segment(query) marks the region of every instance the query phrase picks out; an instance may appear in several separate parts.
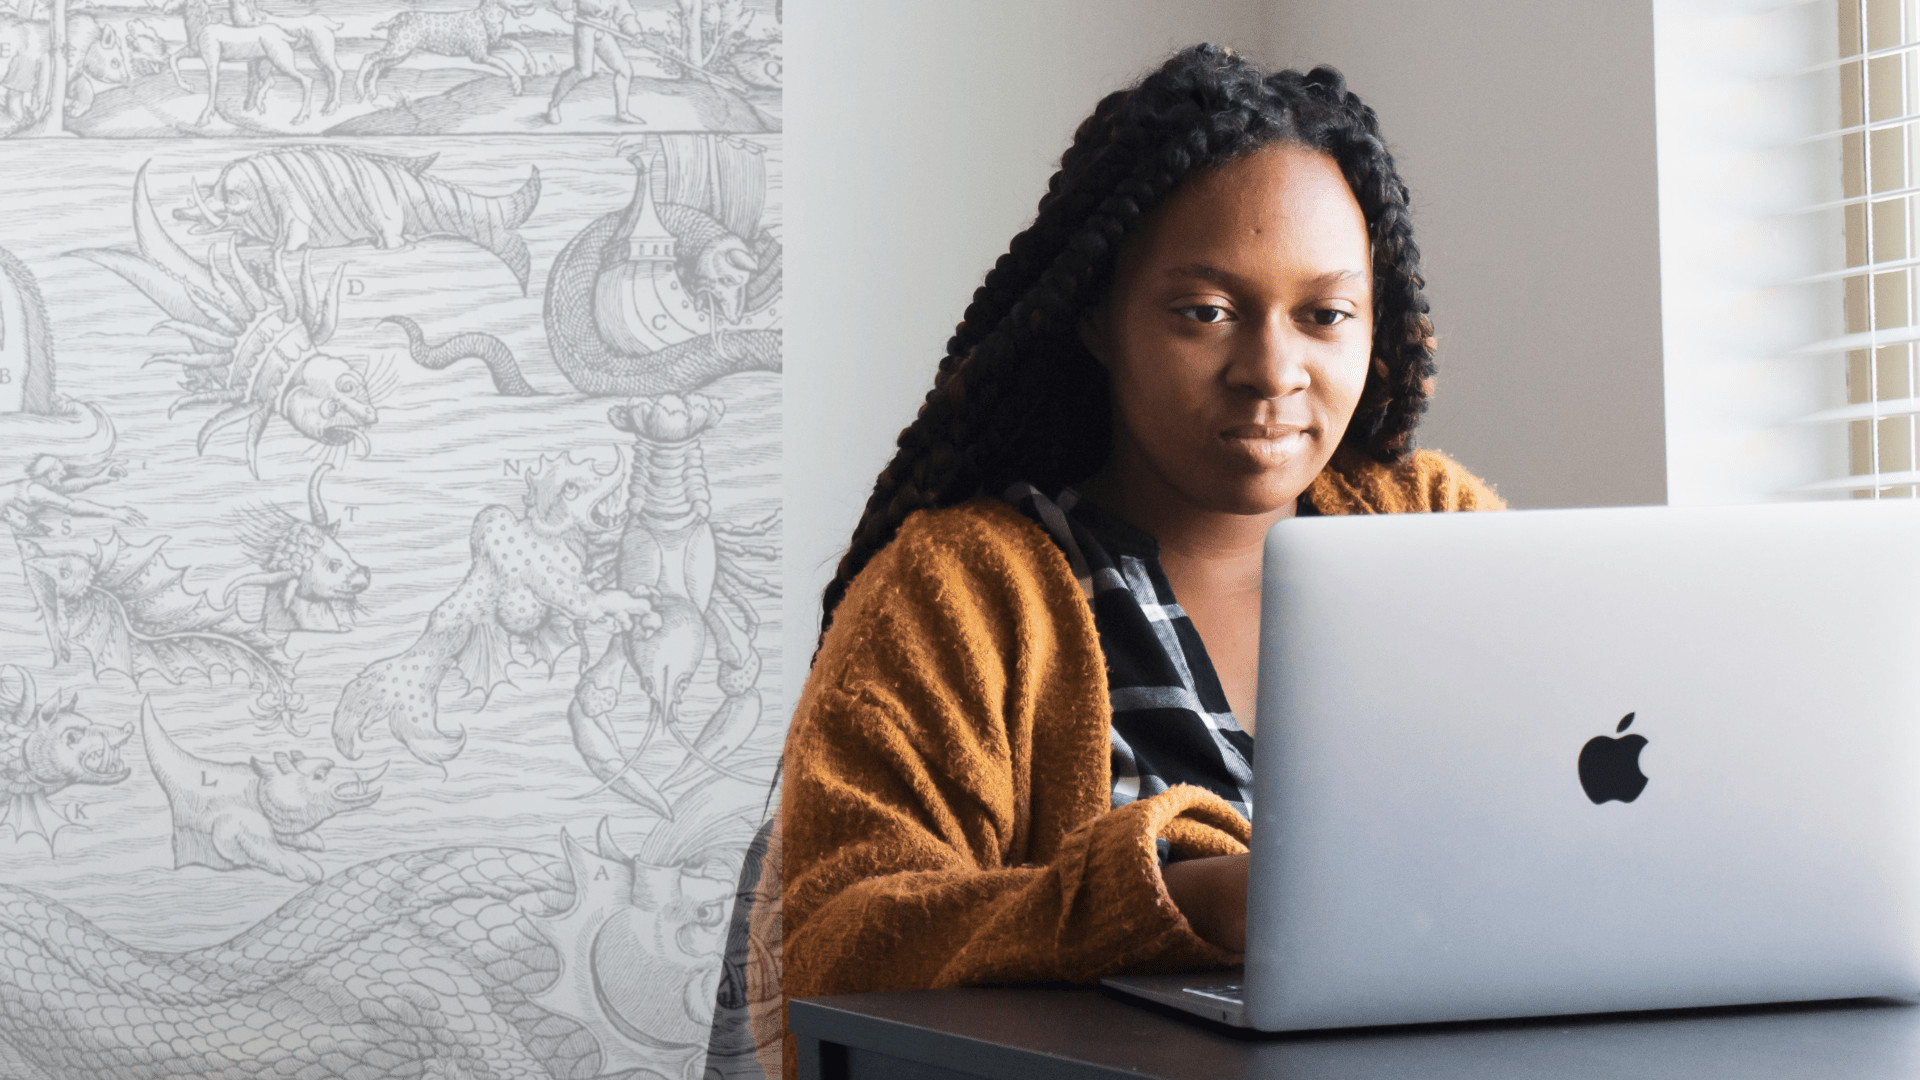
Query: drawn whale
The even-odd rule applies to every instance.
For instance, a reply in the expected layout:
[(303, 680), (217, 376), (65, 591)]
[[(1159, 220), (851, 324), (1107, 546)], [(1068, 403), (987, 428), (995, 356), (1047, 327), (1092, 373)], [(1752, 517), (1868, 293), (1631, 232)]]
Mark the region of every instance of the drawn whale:
[(525, 295), (530, 280), (530, 255), (518, 230), (535, 208), (541, 189), (537, 166), (518, 190), (508, 195), (484, 196), (427, 174), (438, 155), (407, 157), (339, 147), (308, 145), (265, 151), (229, 163), (209, 190), (194, 182), (194, 206), (175, 210), (176, 219), (196, 222), (196, 232), (230, 229), (261, 243), (296, 252), (304, 247), (336, 248), (368, 243), (387, 250), (428, 237), (449, 237), (467, 241), (494, 254), (510, 268)]

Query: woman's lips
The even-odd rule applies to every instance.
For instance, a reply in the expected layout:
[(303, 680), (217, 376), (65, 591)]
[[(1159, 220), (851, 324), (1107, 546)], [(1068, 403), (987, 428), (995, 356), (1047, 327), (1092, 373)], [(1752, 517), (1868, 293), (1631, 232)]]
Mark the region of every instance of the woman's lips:
[(1263, 464), (1280, 464), (1296, 456), (1309, 441), (1309, 429), (1296, 424), (1256, 424), (1235, 425), (1221, 432), (1222, 440)]
[(1222, 433), (1224, 437), (1242, 439), (1281, 439), (1294, 434), (1302, 433), (1305, 429), (1304, 425), (1251, 423), (1230, 427)]

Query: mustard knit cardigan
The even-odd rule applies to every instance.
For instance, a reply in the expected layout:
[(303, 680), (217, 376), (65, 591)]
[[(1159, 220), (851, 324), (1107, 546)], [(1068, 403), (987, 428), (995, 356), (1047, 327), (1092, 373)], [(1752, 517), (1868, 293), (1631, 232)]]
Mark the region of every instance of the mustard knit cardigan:
[[(852, 583), (817, 656), (787, 737), (779, 819), (754, 915), (760, 941), (779, 940), (782, 973), (759, 972), (749, 996), (769, 1004), (793, 997), (990, 983), (1094, 980), (1117, 973), (1149, 973), (1227, 965), (1237, 959), (1196, 936), (1168, 896), (1157, 868), (1156, 837), (1187, 857), (1245, 852), (1251, 826), (1215, 794), (1187, 785), (1113, 809), (1109, 757), (1111, 715), (1104, 660), (1088, 603), (1055, 542), (1014, 507), (982, 498), (956, 507), (915, 513)], [(1325, 515), (1495, 509), (1504, 504), (1485, 484), (1439, 453), (1420, 451), (1394, 467), (1341, 456), (1309, 487), (1308, 498)], [(755, 1025), (767, 1050), (784, 1043), (784, 1073), (794, 1074), (792, 1040), (774, 1038), (783, 1010), (760, 1009)]]

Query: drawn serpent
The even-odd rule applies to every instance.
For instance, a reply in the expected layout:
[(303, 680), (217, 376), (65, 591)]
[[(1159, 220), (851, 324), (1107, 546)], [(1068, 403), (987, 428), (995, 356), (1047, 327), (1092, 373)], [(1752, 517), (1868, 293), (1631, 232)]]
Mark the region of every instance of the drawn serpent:
[(560, 956), (534, 922), (566, 908), (576, 889), (565, 859), (498, 847), (461, 847), (396, 855), (355, 866), (303, 892), (246, 932), (222, 944), (178, 954), (128, 947), (56, 902), (24, 889), (0, 884), (0, 1041), (52, 1080), (239, 1080), (243, 1077), (455, 1077), (500, 1080), (592, 1077), (601, 1069), (601, 1051), (586, 1027), (532, 1003), (559, 976)]
[(542, 393), (524, 378), (505, 343), (493, 335), (475, 332), (457, 334), (438, 344), (430, 343), (416, 321), (403, 316), (386, 316), (380, 323), (398, 325), (408, 337), (411, 358), (417, 363), (432, 370), (441, 370), (462, 359), (473, 357), (481, 359), (492, 375), (498, 392), (510, 396), (538, 396)]

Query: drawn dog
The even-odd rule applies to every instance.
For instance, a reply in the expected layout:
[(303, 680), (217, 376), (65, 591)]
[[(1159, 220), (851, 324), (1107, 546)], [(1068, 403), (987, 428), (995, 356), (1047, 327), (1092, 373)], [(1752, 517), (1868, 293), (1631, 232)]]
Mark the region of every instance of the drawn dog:
[(169, 63), (177, 85), (188, 90), (178, 62), (187, 55), (200, 59), (207, 73), (207, 102), (195, 124), (205, 127), (216, 115), (221, 67), (225, 63), (246, 62), (249, 66), (249, 84), (243, 108), (256, 112), (264, 110), (266, 94), (275, 71), (293, 79), (302, 87), (302, 104), (290, 122), (295, 125), (304, 124), (312, 112), (313, 80), (297, 67), (295, 48), (303, 43), (329, 78), (329, 96), (321, 112), (328, 115), (337, 109), (343, 76), (336, 57), (334, 32), (340, 25), (324, 15), (272, 18), (253, 16), (242, 0), (233, 0), (231, 22), (217, 21), (208, 0), (165, 0), (159, 10), (180, 13), (186, 30), (187, 46), (170, 56)]

